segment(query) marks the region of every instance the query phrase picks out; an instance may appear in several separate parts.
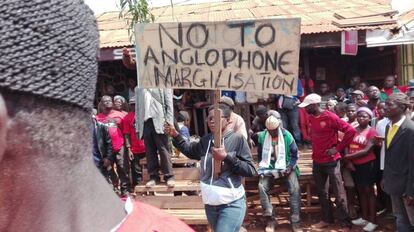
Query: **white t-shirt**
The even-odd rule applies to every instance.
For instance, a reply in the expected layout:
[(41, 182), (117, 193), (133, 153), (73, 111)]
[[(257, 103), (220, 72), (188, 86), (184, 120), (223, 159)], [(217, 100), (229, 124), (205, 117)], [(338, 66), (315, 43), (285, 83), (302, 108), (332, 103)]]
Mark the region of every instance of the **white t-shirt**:
[[(389, 123), (390, 125), (390, 120), (388, 118), (384, 118), (377, 122), (376, 128), (378, 136), (386, 138), (385, 137), (386, 127)], [(380, 156), (380, 169), (383, 170), (384, 170), (385, 154), (385, 141), (383, 141), (382, 144)]]

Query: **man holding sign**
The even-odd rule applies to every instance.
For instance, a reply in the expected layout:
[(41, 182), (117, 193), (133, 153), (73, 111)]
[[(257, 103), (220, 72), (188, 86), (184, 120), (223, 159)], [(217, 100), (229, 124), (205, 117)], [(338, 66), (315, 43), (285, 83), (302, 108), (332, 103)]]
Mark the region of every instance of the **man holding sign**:
[[(239, 231), (245, 215), (246, 207), (245, 191), (242, 182), (242, 177), (251, 177), (257, 174), (253, 162), (250, 150), (246, 140), (242, 135), (234, 133), (229, 127), (231, 110), (227, 105), (220, 104), (221, 130), (223, 135), (222, 142), (217, 149), (214, 143), (213, 135), (210, 133), (201, 138), (199, 142), (187, 142), (176, 130), (171, 124), (166, 123), (164, 129), (166, 134), (172, 137), (174, 146), (190, 159), (201, 160), (200, 166), (201, 168), (201, 193), (208, 221), (214, 231)], [(216, 124), (214, 122), (214, 108), (210, 106), (207, 121), (210, 131), (214, 132)], [(214, 178), (214, 164), (215, 160), (221, 161), (220, 174), (218, 178)]]

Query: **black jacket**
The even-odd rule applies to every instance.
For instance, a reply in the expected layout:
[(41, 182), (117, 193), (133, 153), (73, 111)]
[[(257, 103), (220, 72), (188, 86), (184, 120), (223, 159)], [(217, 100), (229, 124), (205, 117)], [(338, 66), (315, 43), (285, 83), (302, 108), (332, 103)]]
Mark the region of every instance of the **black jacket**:
[(115, 157), (114, 157), (111, 138), (109, 134), (109, 130), (107, 126), (103, 123), (98, 122), (95, 120), (93, 120), (94, 122), (93, 128), (95, 132), (93, 138), (93, 145), (94, 143), (93, 151), (95, 162), (100, 163), (102, 163), (103, 159), (106, 158), (113, 162)]
[[(406, 195), (410, 196), (414, 196), (414, 123), (407, 117), (401, 125), (390, 144), (390, 146), (386, 146), (385, 157), (385, 164), (383, 176), (385, 192), (391, 195), (398, 196), (402, 196)], [(386, 135), (388, 134), (389, 126), (386, 127)]]

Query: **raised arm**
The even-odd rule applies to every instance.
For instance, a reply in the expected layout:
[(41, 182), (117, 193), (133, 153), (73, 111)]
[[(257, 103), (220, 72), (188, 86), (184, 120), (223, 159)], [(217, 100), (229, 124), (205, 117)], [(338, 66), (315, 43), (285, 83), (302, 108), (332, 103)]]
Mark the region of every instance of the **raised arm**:
[(182, 135), (180, 135), (174, 127), (174, 126), (168, 123), (164, 123), (164, 133), (167, 135), (172, 137), (173, 139), (172, 141), (174, 146), (182, 153), (186, 156), (191, 159), (200, 160), (202, 155), (206, 153), (206, 149), (204, 149), (202, 145), (201, 140), (198, 142), (190, 142), (185, 140)]

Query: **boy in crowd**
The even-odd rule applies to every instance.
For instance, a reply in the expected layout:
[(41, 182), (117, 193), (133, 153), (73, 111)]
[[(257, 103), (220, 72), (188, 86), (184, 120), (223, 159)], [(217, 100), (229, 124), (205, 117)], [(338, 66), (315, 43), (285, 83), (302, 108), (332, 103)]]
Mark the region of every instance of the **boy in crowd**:
[(187, 111), (179, 111), (177, 118), (177, 121), (179, 132), (183, 137), (186, 141), (190, 141), (190, 133), (189, 129), (190, 125), (190, 117)]
[[(324, 228), (333, 222), (332, 206), (327, 189), (327, 179), (334, 189), (336, 201), (336, 205), (338, 212), (339, 222), (342, 228), (347, 231), (352, 225), (348, 213), (346, 196), (342, 180), (339, 161), (341, 157), (340, 153), (350, 144), (355, 133), (355, 129), (341, 119), (333, 113), (326, 110), (321, 109), (320, 104), (321, 100), (321, 96), (314, 94), (309, 94), (299, 106), (305, 108), (310, 115), (310, 120), (312, 132), (312, 148), (313, 170), (313, 174), (315, 181), (322, 212), (322, 221), (313, 226), (319, 229)], [(342, 141), (338, 143), (338, 133), (340, 130), (344, 135)]]
[(350, 103), (349, 105), (348, 103), (346, 110), (347, 108), (346, 115), (348, 119), (348, 123), (353, 127), (356, 128), (358, 125), (358, 123), (356, 119), (357, 117), (356, 113), (357, 109), (358, 108), (356, 104), (352, 103)]
[(301, 231), (300, 220), (300, 188), (298, 180), (299, 170), (297, 165), (298, 155), (298, 149), (293, 137), (290, 133), (282, 127), (280, 119), (273, 116), (269, 116), (266, 121), (266, 130), (259, 133), (259, 141), (258, 141), (262, 148), (258, 152), (262, 158), (259, 164), (259, 168), (258, 172), (260, 176), (259, 186), (258, 184), (261, 205), (264, 211), (263, 215), (267, 221), (266, 232), (273, 232), (276, 226), (275, 215), (273, 208), (268, 195), (273, 185), (274, 179), (283, 178), (288, 188), (291, 213), (291, 217), (290, 217), (292, 229), (294, 231)]
[(339, 104), (339, 102), (343, 102), (347, 104), (351, 103), (350, 102), (350, 100), (348, 99), (345, 91), (344, 88), (341, 87), (337, 89), (335, 95), (334, 100), (336, 100)]
[(347, 107), (347, 104), (343, 102), (339, 102), (335, 107), (334, 109), (336, 114), (337, 114), (339, 118), (340, 118), (346, 122), (348, 122), (348, 119), (346, 115), (347, 109), (346, 111)]
[(131, 111), (127, 114), (123, 120), (123, 133), (125, 141), (125, 145), (130, 163), (132, 184), (133, 187), (137, 185), (141, 184), (143, 179), (142, 166), (139, 161), (145, 157), (145, 145), (143, 140), (137, 138), (135, 131), (135, 98), (131, 98), (129, 104)]

